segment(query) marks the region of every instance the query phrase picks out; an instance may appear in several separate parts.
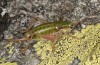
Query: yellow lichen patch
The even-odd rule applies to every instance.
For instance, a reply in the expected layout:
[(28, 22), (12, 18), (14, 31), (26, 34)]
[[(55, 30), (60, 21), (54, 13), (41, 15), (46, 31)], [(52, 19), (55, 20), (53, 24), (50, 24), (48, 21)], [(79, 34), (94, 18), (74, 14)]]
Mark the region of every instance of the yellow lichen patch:
[[(96, 34), (98, 36), (98, 40), (96, 41), (97, 45), (94, 47), (93, 52), (88, 56), (87, 61), (85, 62), (86, 65), (100, 65), (100, 32), (97, 32), (98, 34)], [(100, 25), (98, 25), (100, 31), (100, 27), (99, 27)], [(96, 40), (97, 38), (94, 37)], [(96, 29), (97, 30), (97, 29)], [(96, 32), (95, 32), (96, 33)], [(99, 34), (99, 35), (98, 34)]]
[(99, 46), (100, 42), (100, 25), (99, 23), (96, 25), (89, 25), (84, 29), (80, 32), (76, 31), (74, 35), (72, 36), (75, 36), (81, 39), (74, 38), (72, 37), (68, 37), (68, 35), (62, 35), (62, 38), (58, 40), (56, 44), (56, 48), (54, 52), (52, 52), (52, 48), (51, 47), (53, 42), (47, 41), (40, 41), (35, 45), (34, 46), (38, 55), (40, 55), (42, 60), (39, 65), (68, 65), (73, 63), (76, 57), (80, 62), (78, 63), (81, 65), (99, 65), (100, 63), (100, 44)]
[[(12, 46), (13, 42), (9, 42), (6, 46), (3, 47), (5, 48), (9, 47), (9, 51), (8, 52), (9, 54), (13, 54), (14, 46)], [(0, 62), (4, 63), (2, 64), (0, 64), (1, 65), (8, 65), (8, 64), (3, 62), (6, 62), (7, 59), (4, 57), (2, 58), (0, 58)], [(12, 63), (10, 64), (9, 65), (13, 64)]]
[(2, 58), (1, 57), (0, 62), (2, 62), (2, 63), (6, 61), (6, 58)]
[(14, 46), (12, 46), (13, 42), (9, 42), (4, 48), (10, 47), (9, 48), (11, 49), (7, 52), (10, 54), (13, 54)]
[(8, 63), (4, 63), (0, 64), (1, 65), (17, 65), (17, 63), (13, 63), (7, 62)]
[(6, 48), (12, 46), (13, 42), (9, 42), (4, 48)]

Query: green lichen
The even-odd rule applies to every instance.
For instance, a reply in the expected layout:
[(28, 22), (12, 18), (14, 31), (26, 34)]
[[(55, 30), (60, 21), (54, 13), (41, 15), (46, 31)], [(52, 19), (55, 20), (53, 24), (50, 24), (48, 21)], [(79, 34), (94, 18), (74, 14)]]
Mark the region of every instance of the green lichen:
[[(99, 45), (100, 41), (100, 26), (99, 22), (97, 25), (88, 25), (84, 30), (83, 28), (81, 32), (76, 31), (74, 35), (72, 35), (78, 38), (69, 37), (68, 35), (62, 35), (62, 38), (59, 39), (56, 44), (56, 48), (53, 54), (51, 46), (52, 44), (52, 42), (48, 41), (40, 41), (35, 45), (34, 46), (38, 55), (40, 55), (42, 60), (39, 65), (68, 65), (72, 64), (75, 59), (75, 58), (79, 58), (77, 59), (80, 60), (80, 63), (78, 64), (83, 65), (99, 65), (100, 63), (100, 43)], [(81, 39), (78, 39), (79, 38)]]

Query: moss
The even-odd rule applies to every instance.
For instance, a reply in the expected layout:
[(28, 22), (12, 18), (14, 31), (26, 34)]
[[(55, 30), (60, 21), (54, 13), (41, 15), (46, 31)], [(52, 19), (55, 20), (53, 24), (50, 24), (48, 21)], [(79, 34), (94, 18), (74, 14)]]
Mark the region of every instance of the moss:
[(97, 25), (88, 25), (84, 30), (83, 28), (81, 32), (75, 31), (75, 34), (72, 35), (78, 38), (71, 37), (70, 35), (70, 37), (67, 35), (62, 35), (62, 38), (59, 39), (56, 44), (56, 48), (53, 54), (51, 46), (52, 44), (52, 42), (48, 41), (40, 41), (35, 45), (34, 46), (36, 51), (38, 55), (40, 55), (42, 60), (39, 65), (65, 65), (72, 64), (75, 59), (75, 58), (79, 58), (77, 59), (80, 60), (80, 63), (78, 64), (83, 65), (90, 65), (88, 64), (93, 65), (99, 65), (100, 63), (100, 44), (99, 46), (100, 40), (100, 26), (99, 22)]

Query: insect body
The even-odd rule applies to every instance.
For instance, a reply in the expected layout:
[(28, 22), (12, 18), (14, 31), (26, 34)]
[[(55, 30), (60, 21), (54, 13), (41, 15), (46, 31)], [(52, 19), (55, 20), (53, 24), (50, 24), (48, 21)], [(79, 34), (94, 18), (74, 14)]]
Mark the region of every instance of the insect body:
[[(72, 30), (78, 25), (82, 22), (83, 22), (84, 19), (89, 18), (95, 18), (98, 16), (87, 16), (84, 18), (80, 19), (80, 21), (78, 22), (67, 22), (60, 20), (61, 21), (51, 22), (47, 22), (46, 20), (46, 23), (43, 22), (43, 24), (37, 26), (32, 29), (28, 30), (26, 33), (26, 37), (31, 37), (33, 39), (35, 39), (42, 36), (51, 35), (60, 30), (60, 29), (67, 28), (72, 28)], [(35, 18), (37, 19), (32, 22), (39, 20), (40, 21), (44, 21), (42, 19), (38, 18)], [(27, 35), (28, 33), (28, 36)]]
[[(55, 36), (57, 35), (55, 33), (59, 31), (61, 29), (66, 28), (67, 31), (67, 28), (73, 28), (69, 31), (71, 32), (78, 24), (82, 22), (82, 20), (78, 22), (72, 22), (74, 23), (70, 22), (59, 21), (57, 22), (48, 22), (37, 26), (32, 29), (30, 29), (30, 30), (26, 32), (26, 34), (25, 38), (21, 39), (16, 39), (12, 41), (20, 41), (27, 40), (28, 41), (28, 45), (26, 46), (24, 46), (26, 47), (21, 50), (23, 51), (27, 50), (27, 49), (29, 46), (30, 45), (29, 42), (31, 39), (37, 40), (41, 38), (45, 38), (46, 39), (54, 42), (55, 40), (55, 39), (59, 38), (59, 35)], [(85, 17), (88, 18), (93, 18), (97, 16), (87, 16), (89, 17)], [(52, 48), (56, 47), (55, 46), (55, 44), (53, 44)], [(70, 36), (72, 35), (67, 34)], [(84, 17), (84, 19), (85, 19), (85, 18)]]
[(70, 27), (68, 26), (72, 23), (70, 22), (65, 22), (60, 21), (56, 22), (50, 22), (43, 24), (40, 25), (35, 27), (26, 34), (30, 34), (28, 35), (32, 34), (31, 38), (34, 39), (39, 38), (39, 36), (42, 37), (40, 36), (52, 35), (56, 32), (60, 30), (59, 29), (65, 28)]
[[(28, 41), (31, 40), (31, 39), (38, 40), (39, 39), (40, 40), (41, 38), (45, 38), (45, 39), (52, 41), (53, 44), (52, 44), (52, 49), (54, 49), (55, 48), (55, 43), (57, 41), (57, 38), (59, 38), (60, 37), (60, 35), (54, 34), (59, 31), (60, 29), (63, 29), (63, 28), (69, 28), (70, 25), (72, 24), (71, 22), (63, 22), (63, 21), (58, 21), (58, 22), (48, 22), (48, 23), (45, 23), (38, 26), (37, 26), (30, 30), (30, 31), (27, 32), (26, 34), (26, 36), (25, 36), (26, 38), (23, 39), (19, 39), (19, 40), (28, 40)], [(23, 51), (25, 51), (29, 47), (29, 44), (25, 48), (23, 48)], [(29, 42), (28, 42), (29, 43)], [(53, 42), (54, 42), (54, 43)]]

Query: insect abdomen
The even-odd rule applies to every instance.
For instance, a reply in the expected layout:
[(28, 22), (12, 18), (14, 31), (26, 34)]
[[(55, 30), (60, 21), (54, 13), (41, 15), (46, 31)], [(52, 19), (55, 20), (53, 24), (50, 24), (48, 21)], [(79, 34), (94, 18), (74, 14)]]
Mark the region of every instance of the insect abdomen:
[(36, 27), (34, 27), (30, 32), (29, 30), (29, 34), (37, 34), (38, 35), (39, 34), (44, 35), (49, 34), (53, 34), (53, 33), (58, 31), (57, 28), (58, 27), (68, 26), (70, 23), (68, 22), (51, 22), (43, 24), (42, 24)]

